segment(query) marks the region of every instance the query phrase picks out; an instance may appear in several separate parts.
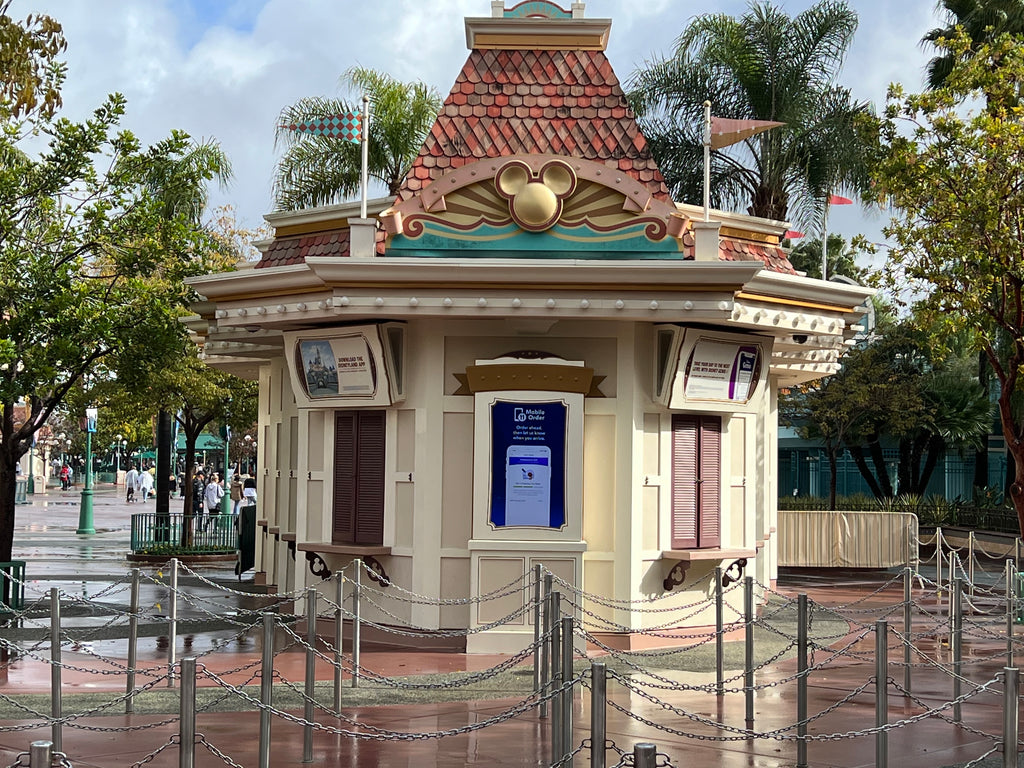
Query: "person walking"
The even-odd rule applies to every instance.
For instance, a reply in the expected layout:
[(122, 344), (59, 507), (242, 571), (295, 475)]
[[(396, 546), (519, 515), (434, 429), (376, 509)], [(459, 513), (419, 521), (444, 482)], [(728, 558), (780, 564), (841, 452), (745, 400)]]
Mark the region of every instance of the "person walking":
[[(206, 486), (204, 493), (204, 497), (208, 518), (207, 522), (211, 521), (213, 517), (219, 515), (221, 510), (221, 502), (224, 496), (224, 489), (219, 481), (219, 476), (216, 472), (212, 474), (210, 482)], [(216, 526), (215, 520), (213, 525)]]
[(133, 463), (126, 474), (125, 482), (126, 488), (126, 503), (133, 503), (135, 491), (138, 483), (138, 476), (139, 474)]
[(153, 491), (154, 483), (154, 474), (147, 470), (141, 472), (139, 475), (139, 490), (142, 496), (143, 502), (147, 501), (150, 495)]
[(71, 485), (71, 470), (68, 464), (64, 463), (60, 470), (60, 478), (62, 490), (69, 490)]
[(205, 530), (205, 521), (203, 512), (205, 485), (205, 476), (201, 471), (197, 471), (193, 477), (192, 500), (192, 513), (196, 522), (196, 529), (200, 531)]
[(242, 480), (239, 473), (236, 470), (232, 475), (230, 483), (230, 497), (232, 505), (231, 513), (233, 517), (237, 517), (242, 498), (242, 493), (243, 487)]

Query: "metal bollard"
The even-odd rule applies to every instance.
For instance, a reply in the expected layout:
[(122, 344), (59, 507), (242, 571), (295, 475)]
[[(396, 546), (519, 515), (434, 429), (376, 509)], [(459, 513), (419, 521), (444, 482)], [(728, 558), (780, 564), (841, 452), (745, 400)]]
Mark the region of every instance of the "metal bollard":
[[(541, 690), (544, 695), (548, 693), (551, 647), (553, 585), (553, 575), (549, 573), (544, 575), (544, 594), (543, 629), (544, 639), (541, 649)], [(546, 699), (541, 702), (539, 716), (541, 718), (546, 718), (548, 713), (548, 703)]]
[(178, 559), (174, 557), (171, 561), (171, 581), (169, 602), (170, 614), (168, 630), (168, 687), (174, 687), (174, 668), (176, 661), (176, 640), (177, 618), (178, 569)]
[(649, 743), (638, 743), (634, 745), (633, 764), (634, 768), (654, 768), (657, 764), (657, 750), (656, 745)]
[(317, 606), (317, 590), (313, 587), (306, 589), (307, 645), (305, 657), (304, 717), (305, 723), (303, 727), (303, 763), (313, 763), (313, 728), (312, 724), (315, 716), (314, 704), (315, 692), (315, 652), (317, 639), (316, 632)]
[[(551, 692), (560, 690), (563, 681), (561, 667), (561, 623), (558, 619), (560, 612), (560, 592), (552, 592), (551, 599), (552, 612), (551, 621)], [(563, 734), (561, 719), (562, 711), (560, 703), (560, 696), (554, 696), (551, 700), (551, 765), (559, 765), (564, 752), (561, 742)]]
[(971, 597), (974, 597), (975, 593), (975, 533), (972, 529), (968, 536), (968, 590)]
[(591, 662), (591, 753), (590, 764), (591, 768), (606, 768), (606, 752), (607, 724), (606, 712), (607, 702), (607, 668), (604, 662)]
[(181, 666), (181, 678), (179, 708), (179, 768), (195, 768), (196, 706), (196, 660), (193, 656), (182, 659)]
[(335, 627), (334, 682), (334, 711), (340, 714), (342, 701), (342, 677), (343, 655), (343, 624), (344, 576), (343, 572), (339, 571), (335, 573), (336, 589), (336, 605), (334, 619)]
[(351, 687), (355, 688), (359, 685), (360, 671), (361, 616), (360, 610), (362, 562), (360, 558), (354, 561), (355, 567), (355, 575), (352, 596), (353, 630), (352, 653), (352, 674)]
[[(888, 713), (888, 699), (887, 676), (888, 661), (887, 656), (887, 622), (883, 620), (878, 620), (875, 625), (876, 645), (876, 728), (882, 729), (887, 723)], [(888, 747), (887, 738), (887, 731), (878, 730), (876, 734), (876, 749), (875, 768), (887, 768)]]
[(716, 657), (716, 696), (724, 696), (724, 600), (722, 583), (723, 569), (719, 566), (714, 569), (715, 615), (716, 637), (715, 641)]
[(745, 658), (744, 681), (745, 707), (745, 721), (747, 730), (752, 731), (754, 727), (754, 651), (753, 628), (754, 617), (753, 598), (753, 580), (752, 576), (745, 576), (744, 581), (744, 610), (745, 632)]
[(273, 683), (275, 616), (269, 612), (264, 612), (263, 617), (261, 679), (261, 692), (260, 699), (262, 706), (260, 711), (259, 730), (258, 761), (259, 768), (269, 768), (270, 764), (269, 755), (271, 735), (271, 709), (273, 697)]
[(903, 616), (904, 622), (904, 682), (905, 696), (910, 696), (912, 681), (911, 667), (912, 659), (912, 584), (913, 572), (908, 566), (904, 572)]
[(54, 721), (51, 727), (51, 738), (54, 750), (58, 752), (62, 751), (62, 725), (60, 721), (62, 714), (62, 674), (61, 657), (62, 653), (60, 633), (61, 617), (61, 609), (58, 588), (50, 588), (51, 628), (50, 636), (51, 648), (51, 715)]
[(942, 567), (943, 563), (942, 554), (942, 531), (941, 527), (937, 527), (935, 532), (936, 562), (936, 595), (937, 599), (941, 598), (942, 574)]
[(139, 568), (133, 568), (130, 597), (127, 668), (126, 687), (125, 714), (130, 714), (134, 713), (134, 696), (137, 660), (138, 630), (140, 572)]
[(567, 686), (560, 696), (562, 709), (561, 715), (563, 755), (567, 753), (572, 749), (573, 741), (573, 719), (574, 687), (568, 684), (574, 678), (573, 659), (573, 650), (574, 636), (573, 625), (574, 619), (569, 616), (561, 618), (562, 659), (563, 683)]
[(1017, 747), (1019, 736), (1019, 672), (1017, 668), (1008, 667), (1003, 669), (1005, 675), (1004, 698), (1003, 745), (1003, 768), (1016, 768), (1018, 764), (1017, 755)]
[(542, 567), (540, 563), (534, 565), (533, 594), (533, 613), (534, 635), (533, 668), (533, 689), (535, 694), (540, 693), (540, 672), (541, 652), (539, 647), (541, 636), (541, 599), (542, 577)]
[(49, 741), (36, 741), (31, 743), (29, 753), (30, 757), (29, 768), (51, 768), (53, 757), (52, 758), (53, 744)]
[(1006, 611), (1006, 641), (1007, 667), (1012, 667), (1014, 662), (1014, 624), (1016, 616), (1016, 590), (1015, 586), (1016, 576), (1011, 559), (1007, 559), (1004, 568), (1006, 584), (1005, 589)]
[(807, 755), (807, 702), (808, 639), (807, 635), (808, 617), (808, 605), (806, 593), (800, 593), (798, 597), (797, 609), (798, 613), (797, 626), (798, 636), (797, 645), (797, 768), (808, 768)]
[[(962, 683), (962, 665), (963, 613), (963, 582), (959, 577), (954, 580), (952, 597), (953, 617), (952, 653), (953, 661), (953, 700), (960, 698)], [(961, 704), (956, 702), (952, 709), (952, 720), (958, 723), (962, 721)]]

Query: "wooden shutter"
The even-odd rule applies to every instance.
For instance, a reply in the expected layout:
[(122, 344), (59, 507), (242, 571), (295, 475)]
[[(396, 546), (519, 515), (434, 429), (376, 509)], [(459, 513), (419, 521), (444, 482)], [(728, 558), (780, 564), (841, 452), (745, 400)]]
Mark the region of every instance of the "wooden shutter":
[(357, 440), (358, 454), (356, 482), (355, 543), (365, 545), (379, 545), (383, 543), (384, 500), (385, 438), (386, 423), (384, 411), (362, 411), (359, 418)]
[(721, 418), (717, 416), (696, 416), (681, 414), (672, 414), (672, 468), (671, 549), (717, 547), (721, 544)]
[(721, 418), (717, 416), (705, 416), (700, 419), (699, 442), (699, 479), (698, 520), (698, 547), (720, 547), (721, 540)]
[(677, 414), (672, 414), (672, 457), (671, 490), (672, 494), (671, 515), (671, 549), (686, 549), (698, 547), (698, 496), (697, 491), (698, 469), (698, 422), (695, 417)]
[(335, 426), (334, 485), (334, 496), (332, 538), (335, 543), (353, 541), (356, 503), (357, 411), (343, 411), (336, 413)]

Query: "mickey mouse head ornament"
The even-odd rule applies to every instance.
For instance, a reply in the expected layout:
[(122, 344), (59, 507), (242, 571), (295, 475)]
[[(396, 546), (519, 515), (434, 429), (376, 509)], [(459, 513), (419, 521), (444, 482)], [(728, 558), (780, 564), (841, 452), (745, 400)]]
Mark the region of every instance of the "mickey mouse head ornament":
[(524, 231), (539, 232), (549, 229), (561, 217), (564, 201), (576, 188), (577, 178), (571, 167), (563, 161), (553, 160), (545, 163), (535, 175), (531, 167), (521, 160), (512, 160), (502, 167), (495, 176), (495, 186), (499, 195), (509, 201), (511, 217)]

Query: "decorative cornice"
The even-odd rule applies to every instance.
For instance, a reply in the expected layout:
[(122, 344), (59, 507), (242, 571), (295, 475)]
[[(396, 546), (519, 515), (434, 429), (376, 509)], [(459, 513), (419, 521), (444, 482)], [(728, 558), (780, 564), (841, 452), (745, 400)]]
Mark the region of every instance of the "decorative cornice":
[(495, 49), (510, 50), (594, 50), (602, 51), (606, 50), (612, 19), (554, 19), (477, 17), (465, 19), (466, 39), (467, 47), (471, 50)]

